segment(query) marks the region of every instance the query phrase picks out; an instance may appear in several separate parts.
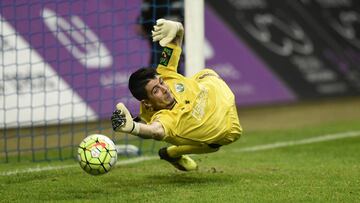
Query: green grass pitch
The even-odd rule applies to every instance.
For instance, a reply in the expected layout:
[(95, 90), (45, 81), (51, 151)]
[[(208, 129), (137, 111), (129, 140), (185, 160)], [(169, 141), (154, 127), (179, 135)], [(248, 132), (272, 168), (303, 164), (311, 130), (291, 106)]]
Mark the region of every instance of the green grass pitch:
[[(199, 171), (186, 173), (177, 171), (169, 164), (156, 158), (131, 164), (119, 164), (107, 174), (100, 176), (92, 176), (87, 174), (73, 161), (43, 163), (22, 163), (0, 164), (0, 202), (29, 202), (50, 201), (73, 202), (241, 202), (360, 202), (360, 115), (343, 117), (335, 120), (323, 117), (321, 121), (301, 122), (297, 125), (287, 125), (287, 127), (267, 128), (257, 127), (250, 123), (251, 116), (258, 112), (245, 112), (242, 118), (245, 130), (247, 125), (248, 129), (240, 140), (231, 145), (223, 147), (220, 151), (212, 154), (193, 156), (200, 166)], [(330, 134), (349, 132), (358, 132), (356, 136), (308, 143), (302, 143), (300, 141)], [(299, 144), (277, 147), (273, 145), (270, 149), (244, 152), (240, 150), (244, 148), (291, 141)], [(23, 172), (29, 168), (59, 167), (69, 166), (61, 169), (47, 170), (39, 172)], [(295, 122), (297, 117), (293, 114), (285, 113), (290, 118), (287, 122)], [(281, 109), (273, 110), (280, 113), (286, 111)], [(267, 122), (265, 117), (257, 120)], [(272, 124), (281, 126), (280, 122)], [(263, 116), (267, 115), (264, 109)], [(303, 110), (309, 107), (305, 106)]]

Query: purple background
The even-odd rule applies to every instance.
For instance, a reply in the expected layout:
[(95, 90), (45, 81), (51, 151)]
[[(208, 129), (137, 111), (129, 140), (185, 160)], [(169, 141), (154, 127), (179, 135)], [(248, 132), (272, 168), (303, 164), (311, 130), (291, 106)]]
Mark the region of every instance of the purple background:
[[(140, 0), (124, 1), (100, 1), (90, 0), (69, 2), (57, 1), (48, 2), (40, 1), (32, 1), (30, 5), (28, 1), (2, 2), (0, 13), (29, 43), (83, 99), (101, 117), (107, 118), (113, 110), (115, 104), (120, 101), (133, 104), (129, 106), (131, 111), (137, 111), (138, 103), (133, 101), (127, 88), (127, 78), (131, 72), (140, 67), (147, 65), (150, 50), (145, 39), (136, 34), (136, 19), (140, 11)], [(246, 44), (235, 37), (230, 29), (214, 13), (210, 8), (206, 7), (205, 16), (206, 36), (213, 48), (215, 55), (206, 61), (207, 67), (213, 68), (220, 73), (235, 93), (239, 105), (252, 105), (268, 103), (294, 101), (296, 98), (253, 52)], [(49, 8), (68, 21), (71, 15), (79, 16), (107, 47), (113, 58), (113, 63), (111, 67), (99, 69), (90, 69), (85, 67), (67, 50), (63, 46), (47, 27), (40, 14), (44, 8)], [(107, 78), (107, 83), (102, 82), (103, 78)], [(119, 77), (124, 79), (118, 81)]]

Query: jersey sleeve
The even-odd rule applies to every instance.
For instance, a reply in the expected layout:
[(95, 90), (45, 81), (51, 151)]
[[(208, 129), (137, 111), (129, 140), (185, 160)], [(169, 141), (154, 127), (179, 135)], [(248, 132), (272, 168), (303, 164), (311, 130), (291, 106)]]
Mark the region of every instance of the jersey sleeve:
[(178, 46), (174, 44), (168, 44), (163, 50), (160, 59), (159, 64), (157, 68), (158, 73), (159, 73), (165, 76), (167, 71), (177, 72), (178, 65), (180, 57), (182, 51), (181, 47)]
[(176, 122), (175, 115), (171, 115), (174, 114), (170, 111), (166, 110), (162, 110), (162, 111), (157, 112), (152, 118), (150, 123), (155, 122), (155, 121), (160, 122), (163, 127), (165, 134), (164, 138), (162, 139), (164, 140), (168, 137), (174, 136), (176, 129)]

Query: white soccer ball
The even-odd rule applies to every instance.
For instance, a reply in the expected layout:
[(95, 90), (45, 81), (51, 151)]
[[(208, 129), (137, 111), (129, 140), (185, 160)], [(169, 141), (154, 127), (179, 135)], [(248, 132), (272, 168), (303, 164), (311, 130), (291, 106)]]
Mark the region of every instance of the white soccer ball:
[(116, 164), (117, 158), (117, 153), (114, 142), (111, 139), (104, 135), (98, 134), (93, 134), (85, 138), (80, 144), (78, 150), (78, 160), (82, 169), (88, 173), (92, 175), (97, 175), (104, 174), (110, 171), (112, 167)]

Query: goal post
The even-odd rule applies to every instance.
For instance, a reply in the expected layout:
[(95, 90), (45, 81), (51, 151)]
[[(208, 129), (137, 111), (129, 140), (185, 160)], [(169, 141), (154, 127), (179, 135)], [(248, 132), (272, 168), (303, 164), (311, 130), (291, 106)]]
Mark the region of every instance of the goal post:
[(204, 40), (205, 36), (204, 31), (205, 27), (204, 18), (204, 0), (184, 0), (185, 26), (185, 72), (186, 76), (191, 76), (193, 75), (205, 67), (204, 50)]

